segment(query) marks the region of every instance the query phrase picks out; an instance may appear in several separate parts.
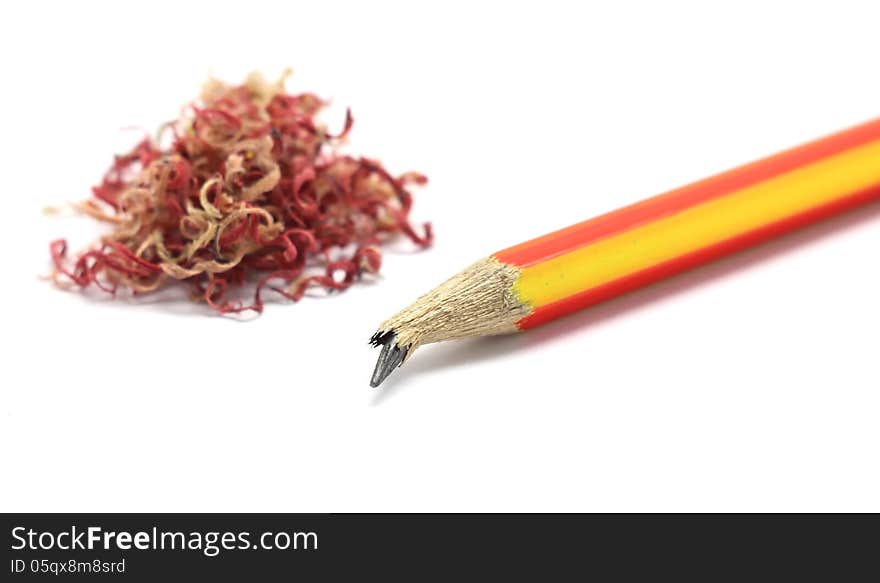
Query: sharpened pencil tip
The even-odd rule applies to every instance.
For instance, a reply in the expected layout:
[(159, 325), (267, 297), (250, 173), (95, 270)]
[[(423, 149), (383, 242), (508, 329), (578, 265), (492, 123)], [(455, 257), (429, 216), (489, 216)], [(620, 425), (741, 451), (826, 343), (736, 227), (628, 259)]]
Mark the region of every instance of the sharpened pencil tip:
[(377, 347), (381, 345), (382, 347), (373, 373), (370, 382), (371, 387), (376, 388), (400, 365), (406, 356), (408, 349), (397, 345), (396, 340), (396, 335), (392, 332), (379, 332), (372, 337), (370, 344)]

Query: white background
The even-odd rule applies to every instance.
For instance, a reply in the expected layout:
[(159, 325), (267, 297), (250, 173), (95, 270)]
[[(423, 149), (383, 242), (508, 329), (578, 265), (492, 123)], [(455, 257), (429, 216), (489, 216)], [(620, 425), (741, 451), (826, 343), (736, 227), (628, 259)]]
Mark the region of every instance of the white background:
[[(4, 3), (0, 20), (2, 67), (2, 357), (0, 399), (0, 511), (880, 511), (880, 372), (876, 363), (880, 320), (880, 207), (874, 206), (518, 337), (424, 347), (378, 391), (367, 385), (376, 354), (365, 345), (377, 323), (469, 262), (503, 247), (869, 118), (880, 113), (880, 42), (876, 3), (806, 2), (411, 3), (247, 2)], [(333, 297), (270, 305), (261, 317), (241, 323), (180, 300), (117, 300), (58, 291), (46, 282), (49, 240), (64, 235), (79, 249), (102, 232), (89, 218), (43, 216), (42, 207), (86, 198), (114, 154), (140, 137), (125, 127), (155, 128), (195, 96), (209, 73), (236, 82), (253, 68), (276, 76), (287, 64), (295, 68), (288, 89), (314, 91), (335, 101), (323, 119), (337, 128), (348, 104), (357, 118), (348, 150), (380, 158), (393, 172), (421, 169), (432, 182), (417, 194), (413, 218), (435, 222), (436, 247), (416, 255), (403, 243), (387, 254), (382, 280)]]

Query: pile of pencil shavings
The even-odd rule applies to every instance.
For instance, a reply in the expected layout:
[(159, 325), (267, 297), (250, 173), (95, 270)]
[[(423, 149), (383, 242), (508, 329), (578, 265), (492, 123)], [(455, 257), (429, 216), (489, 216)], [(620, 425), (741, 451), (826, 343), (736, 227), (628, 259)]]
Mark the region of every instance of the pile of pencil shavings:
[[(252, 73), (242, 85), (230, 86), (214, 80), (207, 83), (199, 100), (186, 108), (180, 120), (164, 125), (156, 140), (145, 139), (128, 153), (117, 157), (90, 199), (77, 208), (112, 227), (110, 232), (90, 249), (68, 260), (66, 240), (51, 242), (55, 282), (85, 288), (93, 285), (113, 294), (122, 287), (137, 293), (151, 292), (178, 280), (190, 284), (194, 295), (219, 312), (263, 311), (263, 292), (270, 290), (296, 302), (313, 286), (329, 291), (346, 289), (364, 273), (376, 273), (382, 264), (379, 246), (401, 233), (423, 248), (433, 240), (429, 223), (418, 234), (408, 220), (412, 199), (408, 186), (427, 182), (423, 175), (412, 172), (393, 177), (377, 161), (340, 154), (338, 148), (351, 130), (353, 120), (349, 110), (342, 130), (334, 136), (314, 119), (326, 102), (311, 93), (287, 94), (284, 90), (285, 75), (273, 84)], [(253, 301), (229, 300), (229, 286), (253, 286)]]

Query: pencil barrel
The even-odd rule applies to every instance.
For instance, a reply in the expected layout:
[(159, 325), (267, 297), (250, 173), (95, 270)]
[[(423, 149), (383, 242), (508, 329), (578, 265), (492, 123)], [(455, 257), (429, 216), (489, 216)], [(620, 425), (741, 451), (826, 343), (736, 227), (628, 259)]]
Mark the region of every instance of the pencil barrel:
[(531, 313), (517, 322), (518, 329), (530, 328), (756, 244), (880, 198), (880, 120), (876, 120), (692, 184), (493, 254), (498, 261), (521, 269), (514, 288), (517, 297), (531, 308)]

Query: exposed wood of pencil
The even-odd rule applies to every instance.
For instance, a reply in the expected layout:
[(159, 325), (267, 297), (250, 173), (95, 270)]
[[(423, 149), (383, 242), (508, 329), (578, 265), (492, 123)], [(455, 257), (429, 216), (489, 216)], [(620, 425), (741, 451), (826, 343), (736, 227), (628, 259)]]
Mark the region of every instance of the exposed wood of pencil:
[(560, 230), (498, 252), (473, 264), (383, 323), (370, 342), (383, 348), (370, 384), (377, 386), (422, 344), (451, 339), (507, 333), (528, 329), (817, 221), (880, 198), (880, 120), (875, 120)]
[(517, 331), (517, 322), (530, 313), (532, 309), (519, 299), (514, 292), (514, 284), (521, 273), (518, 268), (502, 263), (492, 256), (478, 261), (421, 297), (412, 304), (384, 322), (371, 340), (371, 345), (384, 346), (371, 381), (372, 386), (377, 386), (398, 366), (422, 344), (467, 337), (505, 334)]

